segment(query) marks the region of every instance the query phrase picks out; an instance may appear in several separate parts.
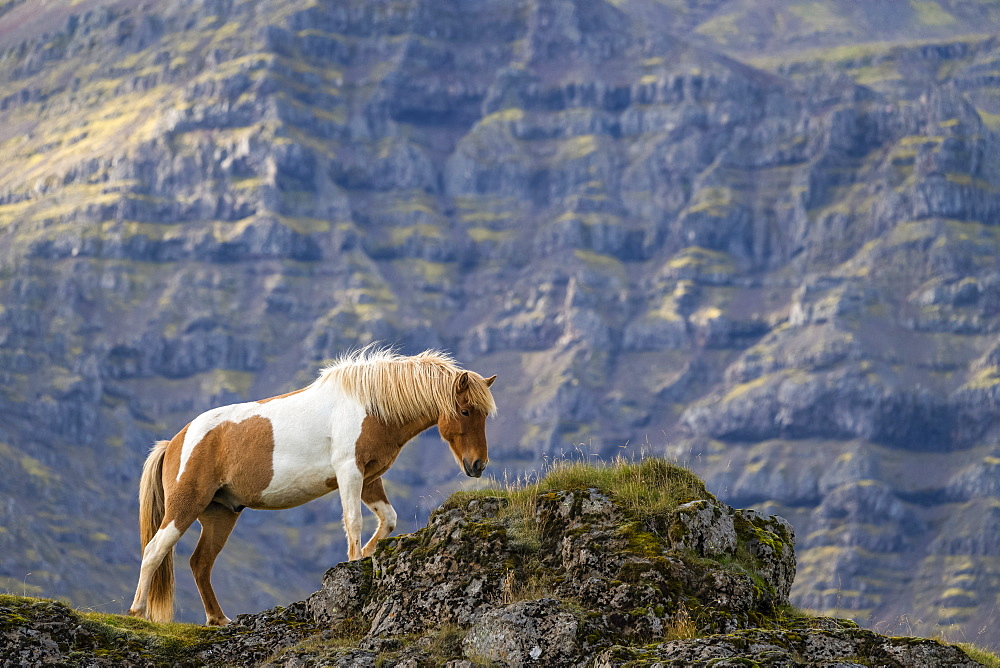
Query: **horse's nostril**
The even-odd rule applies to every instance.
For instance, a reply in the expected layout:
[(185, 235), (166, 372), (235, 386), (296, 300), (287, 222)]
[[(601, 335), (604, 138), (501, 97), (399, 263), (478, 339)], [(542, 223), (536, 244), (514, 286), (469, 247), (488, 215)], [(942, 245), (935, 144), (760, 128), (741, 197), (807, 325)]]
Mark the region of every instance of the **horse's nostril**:
[(468, 460), (463, 460), (463, 466), (467, 475), (474, 477), (480, 477), (482, 474), (486, 466), (486, 461), (479, 459), (477, 459), (470, 463)]

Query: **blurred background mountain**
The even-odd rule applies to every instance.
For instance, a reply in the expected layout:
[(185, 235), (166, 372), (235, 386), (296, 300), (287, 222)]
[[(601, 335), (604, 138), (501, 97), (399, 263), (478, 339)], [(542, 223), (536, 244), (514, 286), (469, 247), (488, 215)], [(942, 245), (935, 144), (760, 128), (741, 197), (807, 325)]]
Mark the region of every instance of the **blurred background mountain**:
[[(984, 0), (765, 0), (173, 0), (0, 0), (0, 589), (64, 597), (76, 605), (115, 612), (128, 608), (138, 570), (136, 483), (147, 448), (211, 406), (275, 395), (307, 384), (328, 358), (375, 340), (407, 353), (441, 346), (484, 375), (496, 373), (500, 416), (490, 424), (492, 474), (517, 478), (553, 457), (666, 454), (690, 465), (722, 500), (784, 515), (797, 530), (799, 568), (792, 599), (799, 606), (875, 627), (1000, 645), (996, 622), (1000, 587), (1000, 4)], [(229, 615), (302, 599), (345, 552), (338, 503), (333, 498), (281, 513), (246, 512), (214, 574)], [(464, 480), (435, 431), (410, 444), (386, 478), (405, 532)], [(179, 572), (181, 620), (201, 621), (201, 606), (182, 558)], [(194, 547), (194, 531), (181, 542), (182, 557)]]

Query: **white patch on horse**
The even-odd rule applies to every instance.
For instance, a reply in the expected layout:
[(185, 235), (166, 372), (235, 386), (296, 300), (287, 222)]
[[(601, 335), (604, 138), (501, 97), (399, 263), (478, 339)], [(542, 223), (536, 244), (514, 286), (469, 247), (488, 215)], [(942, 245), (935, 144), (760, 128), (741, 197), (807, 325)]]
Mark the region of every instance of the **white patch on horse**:
[(147, 608), (147, 600), (150, 583), (154, 573), (167, 554), (174, 546), (182, 534), (176, 527), (172, 520), (166, 527), (159, 529), (144, 549), (140, 569), (140, 576), (135, 597), (131, 609), (143, 613)]
[(330, 492), (328, 481), (334, 477), (340, 482), (345, 475), (359, 474), (356, 461), (356, 444), (361, 432), (366, 413), (362, 404), (339, 388), (320, 385), (281, 401), (294, 401), (294, 411), (285, 403), (285, 409), (270, 416), (274, 432), (273, 471), (271, 482), (261, 495), (262, 502), (268, 508), (276, 509), (296, 506)]
[(370, 556), (374, 553), (375, 547), (378, 541), (388, 536), (395, 528), (397, 521), (397, 513), (391, 504), (383, 501), (375, 501), (365, 505), (377, 516), (379, 523), (376, 531), (362, 549), (362, 558)]

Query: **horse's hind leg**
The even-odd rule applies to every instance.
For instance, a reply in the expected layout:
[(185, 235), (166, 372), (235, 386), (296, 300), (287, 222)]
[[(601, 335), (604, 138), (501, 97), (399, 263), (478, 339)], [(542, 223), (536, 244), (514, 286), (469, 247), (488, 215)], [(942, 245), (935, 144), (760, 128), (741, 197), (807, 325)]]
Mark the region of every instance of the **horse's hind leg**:
[[(158, 529), (143, 551), (140, 569), (140, 574), (136, 592), (129, 614), (159, 621), (168, 620), (172, 615), (173, 587), (172, 555), (174, 547), (188, 526), (178, 527), (174, 520)], [(167, 557), (166, 571), (160, 577), (160, 583), (154, 583), (154, 577)], [(151, 616), (149, 602), (151, 589), (155, 598), (167, 601), (153, 606), (153, 611)]]
[(211, 572), (217, 556), (225, 544), (240, 514), (214, 501), (199, 515), (198, 519), (202, 526), (200, 538), (190, 560), (190, 564), (206, 613), (206, 625), (225, 625), (230, 621), (224, 614), (211, 585)]
[(362, 549), (361, 558), (369, 557), (374, 553), (377, 542), (386, 537), (395, 529), (397, 518), (397, 513), (389, 502), (384, 490), (382, 481), (380, 477), (364, 483), (361, 496), (362, 500), (369, 509), (378, 517), (379, 523), (376, 531)]

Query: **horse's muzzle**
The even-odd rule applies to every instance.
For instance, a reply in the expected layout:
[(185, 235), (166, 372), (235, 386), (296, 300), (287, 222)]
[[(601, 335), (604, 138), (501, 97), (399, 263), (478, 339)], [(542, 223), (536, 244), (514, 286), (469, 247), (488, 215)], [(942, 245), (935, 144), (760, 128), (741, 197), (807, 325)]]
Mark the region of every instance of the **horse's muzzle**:
[(470, 464), (468, 461), (463, 459), (463, 467), (467, 476), (474, 477), (481, 477), (487, 465), (487, 461), (477, 459)]

